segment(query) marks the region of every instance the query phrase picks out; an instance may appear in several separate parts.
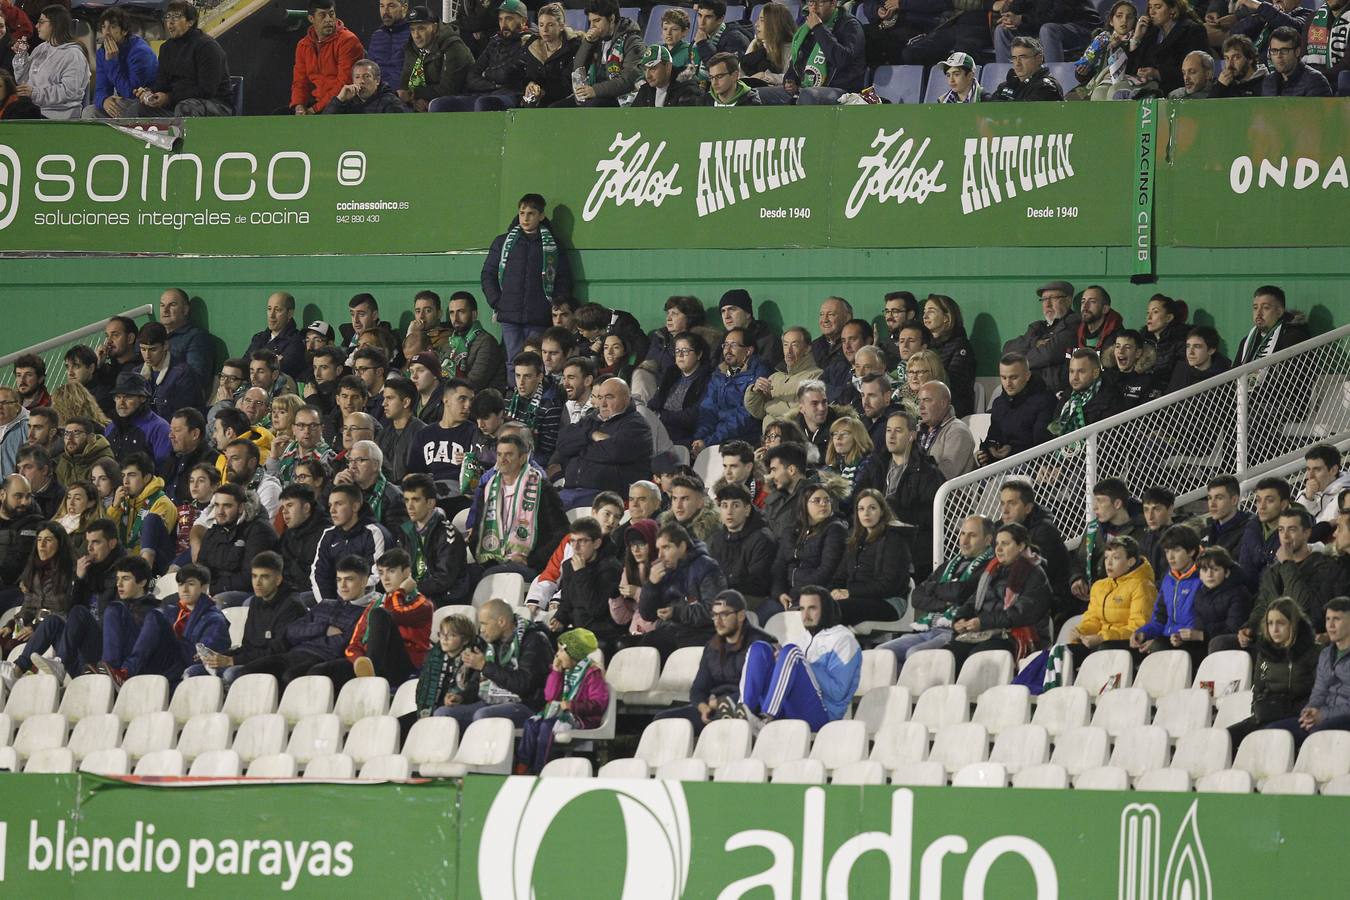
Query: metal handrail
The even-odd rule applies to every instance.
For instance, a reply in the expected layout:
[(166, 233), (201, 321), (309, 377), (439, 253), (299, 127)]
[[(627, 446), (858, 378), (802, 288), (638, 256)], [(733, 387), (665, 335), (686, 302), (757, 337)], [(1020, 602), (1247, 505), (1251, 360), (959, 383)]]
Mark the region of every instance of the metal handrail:
[[(0, 368), (7, 367), (24, 354), (41, 354), (96, 333), (102, 330), (113, 316), (109, 315), (85, 326), (0, 357)], [(124, 317), (134, 319), (141, 316), (151, 316), (156, 308), (151, 304), (145, 304), (116, 314)]]
[[(1226, 372), (1066, 434), (946, 482), (936, 492), (934, 502), (933, 565), (939, 565), (945, 558), (945, 506), (947, 498), (953, 491), (989, 479), (1026, 463), (1051, 456), (1066, 447), (1080, 443), (1085, 445), (1084, 459), (1089, 474), (1085, 499), (1086, 516), (1091, 516), (1091, 487), (1095, 482), (1095, 435), (1174, 405), (1190, 398), (1215, 391), (1224, 386), (1236, 383), (1239, 420), (1245, 419), (1249, 383), (1246, 377), (1350, 336), (1350, 325), (1344, 325), (1278, 352), (1231, 369)], [(1245, 435), (1239, 428), (1235, 474), (1242, 476), (1247, 473)], [(1191, 493), (1178, 496), (1178, 503), (1199, 499)], [(1329, 435), (1327, 441), (1336, 440)]]

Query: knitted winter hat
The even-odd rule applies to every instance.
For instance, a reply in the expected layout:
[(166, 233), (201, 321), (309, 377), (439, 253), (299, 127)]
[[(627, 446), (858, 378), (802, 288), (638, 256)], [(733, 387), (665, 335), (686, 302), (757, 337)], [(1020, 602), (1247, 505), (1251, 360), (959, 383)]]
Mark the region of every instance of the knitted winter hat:
[(571, 659), (578, 662), (584, 659), (598, 648), (598, 643), (594, 634), (589, 630), (582, 628), (576, 628), (563, 633), (559, 638), (559, 644), (567, 653)]

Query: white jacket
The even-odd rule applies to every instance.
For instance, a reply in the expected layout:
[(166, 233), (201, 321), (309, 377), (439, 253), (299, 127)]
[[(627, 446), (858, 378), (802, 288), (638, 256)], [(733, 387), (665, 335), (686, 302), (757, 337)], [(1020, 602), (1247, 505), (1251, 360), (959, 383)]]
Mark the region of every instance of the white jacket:
[(78, 40), (56, 46), (44, 41), (37, 44), (28, 54), (14, 56), (15, 78), (19, 84), (32, 86), (32, 102), (39, 107), (47, 119), (78, 119), (89, 93), (91, 71), (84, 47)]

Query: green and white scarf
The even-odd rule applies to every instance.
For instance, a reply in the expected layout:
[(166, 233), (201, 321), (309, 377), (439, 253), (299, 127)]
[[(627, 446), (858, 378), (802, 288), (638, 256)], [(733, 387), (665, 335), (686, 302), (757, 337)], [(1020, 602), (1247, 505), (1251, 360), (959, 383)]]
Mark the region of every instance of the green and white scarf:
[(1102, 529), (1100, 521), (1094, 518), (1087, 524), (1083, 538), (1085, 566), (1085, 578), (1089, 585), (1096, 580), (1094, 576), (1094, 561), (1097, 549), (1102, 537)]
[[(442, 365), (442, 375), (447, 378), (456, 377), (463, 377), (467, 371), (468, 350), (472, 344), (485, 330), (478, 321), (474, 321), (464, 335), (460, 335), (457, 330), (453, 331), (448, 338), (445, 358)], [(503, 256), (506, 252), (504, 247)]]
[[(496, 643), (488, 642), (485, 652), (485, 662), (495, 663), (503, 668), (512, 669), (517, 668), (523, 639), (528, 623), (519, 616), (515, 616), (515, 629), (506, 647), (499, 656)], [(489, 679), (482, 679), (480, 686), (480, 696), (490, 705), (508, 702), (515, 702), (521, 699), (518, 695), (498, 686)]]
[(478, 557), (480, 563), (505, 561), (516, 554), (528, 557), (536, 542), (542, 475), (527, 464), (517, 478), (515, 485), (508, 489), (503, 484), (504, 478), (500, 472), (495, 473), (487, 484), (484, 495), (483, 529)]
[(1235, 365), (1242, 365), (1267, 356), (1273, 353), (1285, 320), (1282, 318), (1277, 324), (1263, 334), (1254, 326), (1248, 333), (1242, 344), (1243, 351), (1240, 358), (1235, 361)]
[(588, 69), (588, 83), (594, 85), (606, 80), (617, 78), (622, 70), (625, 47), (630, 36), (630, 32), (626, 32), (614, 40), (611, 44), (609, 52), (604, 56), (602, 72), (600, 61), (593, 60)]
[(388, 482), (382, 471), (376, 481), (366, 493), (366, 502), (377, 522), (382, 521), (382, 514), (385, 501), (385, 493)]
[(579, 692), (583, 680), (586, 673), (594, 663), (588, 658), (580, 661), (570, 669), (566, 670), (562, 673), (562, 689), (559, 700), (549, 702), (539, 716), (544, 719), (555, 718), (570, 724), (574, 723), (570, 711), (564, 711), (561, 707), (562, 700), (572, 704)]
[(418, 49), (415, 53), (414, 63), (410, 73), (408, 86), (410, 90), (426, 86), (425, 65), (425, 61), (429, 54), (429, 50), (422, 50)]
[(518, 393), (514, 393), (508, 398), (505, 411), (507, 420), (518, 421), (533, 431), (536, 426), (536, 421), (547, 381), (541, 379), (540, 384), (527, 399)]
[(133, 554), (140, 551), (140, 538), (145, 518), (150, 515), (153, 507), (160, 499), (167, 498), (164, 490), (157, 490), (142, 501), (136, 500), (128, 501), (127, 516), (118, 520), (118, 536), (120, 544)]
[(283, 485), (289, 485), (294, 479), (294, 468), (299, 461), (307, 459), (316, 459), (327, 465), (336, 457), (336, 453), (329, 444), (321, 439), (319, 444), (312, 451), (303, 451), (298, 442), (293, 439), (282, 452), (279, 458), (278, 476)]
[[(688, 63), (695, 68), (698, 80), (706, 83), (709, 79), (706, 67), (706, 61), (702, 59), (696, 44), (689, 43)], [(714, 33), (707, 38), (711, 45), (715, 47), (727, 29), (725, 21)]]
[(1099, 392), (1102, 378), (1098, 377), (1087, 388), (1073, 392), (1062, 408), (1056, 422), (1052, 424), (1048, 430), (1058, 436), (1070, 433), (1086, 426), (1086, 418), (1085, 407)]
[[(539, 231), (542, 247), (541, 277), (544, 296), (551, 302), (553, 298), (559, 251), (557, 243), (548, 225), (541, 222)], [(498, 284), (504, 281), (509, 256), (524, 230), (516, 223), (506, 232), (498, 267)]]
[[(820, 87), (828, 85), (828, 61), (818, 41), (813, 44), (811, 52), (799, 73), (801, 87)], [(795, 61), (801, 48), (811, 33), (811, 29), (805, 24), (801, 24), (794, 35), (791, 48), (791, 59)], [(833, 30), (843, 10), (837, 8), (827, 21), (821, 23), (828, 29)]]
[(1330, 68), (1332, 64), (1331, 53), (1331, 25), (1332, 13), (1328, 5), (1324, 3), (1315, 13), (1307, 29), (1305, 53), (1301, 61), (1307, 65), (1326, 68)]
[[(993, 556), (993, 548), (986, 548), (981, 554), (970, 560), (958, 555), (947, 562), (938, 577), (938, 583), (950, 583), (958, 581), (967, 581), (984, 571)], [(915, 623), (931, 627), (950, 627), (957, 607), (952, 606), (940, 612), (928, 612), (916, 616)]]

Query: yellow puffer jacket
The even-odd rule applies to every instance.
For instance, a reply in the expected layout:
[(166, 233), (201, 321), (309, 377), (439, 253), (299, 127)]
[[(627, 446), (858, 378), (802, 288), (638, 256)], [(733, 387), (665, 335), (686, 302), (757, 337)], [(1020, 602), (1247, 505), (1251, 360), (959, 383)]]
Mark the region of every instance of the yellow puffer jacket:
[(157, 515), (162, 521), (166, 531), (172, 535), (176, 526), (177, 510), (172, 500), (163, 493), (166, 484), (161, 477), (155, 476), (146, 482), (140, 494), (124, 503), (113, 503), (109, 508), (109, 516), (117, 525), (119, 541), (129, 554), (138, 554), (141, 549), (139, 520), (150, 514)]
[(1105, 641), (1126, 640), (1149, 620), (1156, 601), (1157, 591), (1154, 572), (1147, 560), (1141, 560), (1138, 566), (1118, 579), (1104, 578), (1093, 583), (1088, 607), (1078, 629), (1082, 635), (1100, 634)]

